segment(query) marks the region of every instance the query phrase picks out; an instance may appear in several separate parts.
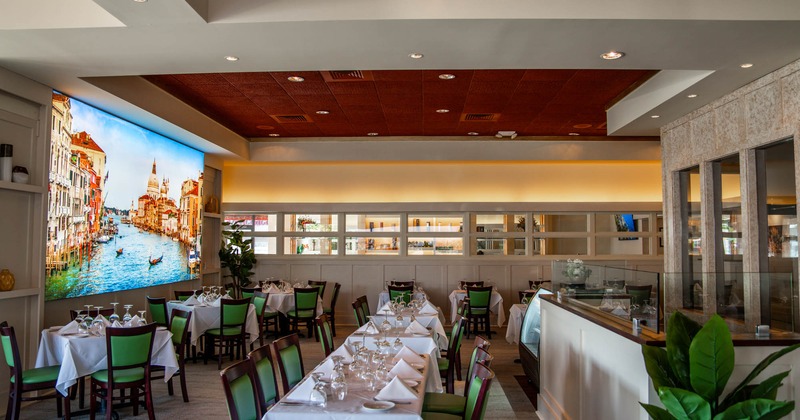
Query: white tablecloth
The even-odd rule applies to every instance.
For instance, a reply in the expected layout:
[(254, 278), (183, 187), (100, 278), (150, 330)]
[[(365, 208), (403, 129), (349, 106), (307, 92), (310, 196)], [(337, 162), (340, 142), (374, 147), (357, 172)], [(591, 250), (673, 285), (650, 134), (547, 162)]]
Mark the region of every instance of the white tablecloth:
[[(192, 345), (197, 345), (197, 342), (207, 330), (214, 328), (218, 328), (220, 325), (221, 312), (220, 307), (195, 305), (189, 306), (177, 301), (171, 301), (166, 303), (168, 312), (170, 314), (173, 308), (193, 313), (190, 321), (189, 330), (190, 341)], [(251, 343), (258, 339), (260, 331), (254, 305), (249, 306), (246, 320), (245, 329), (248, 334)]]
[[(436, 341), (440, 349), (446, 350), (449, 342), (443, 324), (443, 315), (440, 308), (438, 315), (415, 315), (415, 319), (424, 326), (431, 329), (435, 334), (434, 338)], [(383, 308), (370, 317), (378, 326), (382, 323), (385, 317), (389, 317), (389, 321), (394, 326), (396, 322), (396, 316), (386, 308)], [(404, 313), (403, 314), (403, 325), (407, 326), (410, 322), (410, 312)]]
[(523, 317), (528, 305), (524, 304), (515, 304), (511, 306), (510, 311), (506, 335), (506, 340), (511, 344), (517, 344), (519, 341), (519, 335)]
[[(267, 301), (267, 312), (279, 312), (285, 315), (289, 311), (295, 308), (295, 301), (293, 293), (269, 293)], [(323, 306), (322, 299), (318, 297), (316, 312), (317, 316), (323, 314)]]
[[(490, 310), (497, 315), (497, 325), (502, 326), (505, 321), (505, 316), (502, 296), (495, 290), (493, 289), (490, 300)], [(454, 322), (457, 314), (457, 308), (459, 301), (460, 301), (467, 296), (466, 290), (455, 290), (449, 295), (449, 299), (451, 306), (451, 323)]]
[[(390, 295), (388, 291), (382, 291), (379, 295), (378, 308), (384, 307), (383, 306), (390, 301), (389, 300)], [(428, 300), (427, 294), (423, 292), (414, 292), (413, 299), (424, 300)]]
[[(76, 383), (79, 378), (107, 368), (106, 336), (98, 336), (81, 337), (73, 336), (63, 336), (45, 329), (42, 333), (35, 367), (43, 367), (61, 365), (57, 381), (56, 388), (62, 395), (67, 395), (68, 388)], [(171, 337), (171, 332), (159, 329), (156, 333), (151, 356), (151, 365), (161, 366), (165, 367), (165, 382), (175, 374), (179, 368)]]

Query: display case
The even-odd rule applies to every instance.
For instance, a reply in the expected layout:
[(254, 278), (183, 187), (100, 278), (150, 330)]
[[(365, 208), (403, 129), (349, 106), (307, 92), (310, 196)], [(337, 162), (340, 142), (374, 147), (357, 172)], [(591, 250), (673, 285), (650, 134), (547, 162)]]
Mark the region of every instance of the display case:
[(524, 371), (530, 382), (538, 389), (539, 387), (539, 345), (541, 337), (541, 296), (553, 293), (549, 290), (540, 287), (531, 300), (524, 315), (521, 327), (519, 345), (520, 360)]

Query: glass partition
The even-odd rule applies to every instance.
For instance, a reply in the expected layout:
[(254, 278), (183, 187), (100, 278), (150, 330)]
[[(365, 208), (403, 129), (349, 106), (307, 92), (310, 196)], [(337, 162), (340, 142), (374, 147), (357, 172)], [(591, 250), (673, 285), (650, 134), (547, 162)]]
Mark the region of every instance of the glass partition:
[(586, 232), (588, 227), (588, 216), (585, 212), (580, 214), (546, 214), (542, 216), (543, 222), (540, 228), (540, 231), (545, 232)]
[(336, 255), (338, 252), (338, 238), (334, 237), (284, 237), (284, 255)]
[(334, 214), (286, 214), (284, 217), (284, 232), (334, 232), (338, 231), (338, 215)]
[(697, 298), (704, 296), (702, 277), (702, 262), (701, 208), (700, 185), (700, 171), (698, 166), (678, 172), (679, 178), (681, 206), (682, 238), (681, 256), (682, 260), (683, 300), (684, 308), (703, 310), (703, 300), (698, 301)]
[(476, 237), (476, 255), (526, 255), (526, 240), (523, 238), (503, 238), (481, 237)]
[(712, 163), (715, 188), (714, 194), (715, 218), (716, 222), (715, 231), (716, 246), (715, 251), (715, 265), (718, 272), (716, 279), (718, 313), (725, 317), (735, 319), (744, 320), (745, 316), (743, 301), (743, 281), (742, 274), (743, 268), (742, 251), (741, 247), (742, 241), (741, 184), (739, 154)]
[(346, 232), (400, 232), (400, 215), (382, 214), (349, 214), (345, 216)]
[(477, 214), (475, 217), (475, 232), (525, 232), (529, 221), (525, 214)]
[(346, 237), (345, 255), (399, 255), (398, 241), (398, 237)]
[(408, 255), (463, 255), (463, 238), (436, 237), (420, 237), (414, 238), (408, 238)]
[(277, 254), (277, 238), (273, 237), (253, 237), (253, 247), (255, 254), (268, 255), (273, 255)]
[(432, 215), (410, 214), (407, 219), (409, 232), (463, 232), (463, 217), (455, 215)]

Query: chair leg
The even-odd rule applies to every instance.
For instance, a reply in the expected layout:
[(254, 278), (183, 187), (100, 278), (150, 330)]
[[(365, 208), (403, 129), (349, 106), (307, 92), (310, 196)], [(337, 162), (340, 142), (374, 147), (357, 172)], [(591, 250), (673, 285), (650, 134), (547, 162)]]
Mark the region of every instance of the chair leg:
[(152, 395), (151, 383), (147, 380), (145, 383), (145, 403), (148, 414), (148, 420), (155, 420), (154, 409)]
[(459, 349), (455, 356), (456, 372), (457, 379), (460, 381), (462, 380), (462, 369), (461, 356), (460, 349)]
[(168, 395), (173, 396), (174, 394), (174, 392), (172, 378), (171, 378), (167, 381)]
[(189, 402), (188, 393), (186, 382), (184, 364), (183, 362), (179, 362), (179, 376), (181, 388), (184, 403), (188, 403)]
[(57, 390), (56, 393), (56, 398), (57, 417), (61, 418), (63, 416), (62, 407), (62, 400), (61, 395)]
[(5, 419), (14, 420), (18, 419), (19, 415), (19, 404), (17, 401), (17, 393), (12, 390), (9, 394), (9, 398), (7, 408), (6, 415)]
[(79, 378), (78, 381), (79, 384), (78, 389), (79, 408), (83, 409), (85, 406), (85, 378)]
[(222, 339), (220, 339), (220, 347), (218, 357), (218, 370), (221, 370), (221, 368), (223, 353), (224, 343)]
[(71, 400), (68, 396), (63, 398), (63, 402), (64, 406), (63, 408), (64, 412), (64, 419), (66, 420), (70, 420), (71, 418)]
[(331, 328), (332, 336), (335, 337), (336, 337), (335, 318), (333, 311), (331, 311), (329, 319), (330, 319)]
[(131, 389), (131, 400), (133, 407), (133, 414), (134, 416), (138, 416), (139, 410), (139, 388), (140, 387), (136, 386)]
[[(106, 392), (106, 409), (105, 418), (106, 420), (110, 420), (112, 419), (113, 407), (113, 389), (107, 387)], [(135, 406), (133, 410), (136, 410)], [(135, 412), (134, 415), (136, 415)]]
[(95, 420), (96, 406), (97, 397), (95, 393), (96, 389), (95, 385), (92, 383), (90, 386), (90, 420)]

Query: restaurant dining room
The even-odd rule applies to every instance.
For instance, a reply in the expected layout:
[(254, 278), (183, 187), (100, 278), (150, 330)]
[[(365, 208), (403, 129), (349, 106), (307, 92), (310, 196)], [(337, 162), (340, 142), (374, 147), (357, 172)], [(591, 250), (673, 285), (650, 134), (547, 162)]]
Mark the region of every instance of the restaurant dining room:
[(790, 0), (763, 5), (737, 0), (660, 3), (637, 0), (553, 2), (513, 0), (503, 2), (212, 0), (9, 0), (0, 2), (0, 320), (0, 414), (6, 420), (56, 418), (401, 419), (800, 419), (800, 289), (797, 198), (800, 188), (800, 8)]

